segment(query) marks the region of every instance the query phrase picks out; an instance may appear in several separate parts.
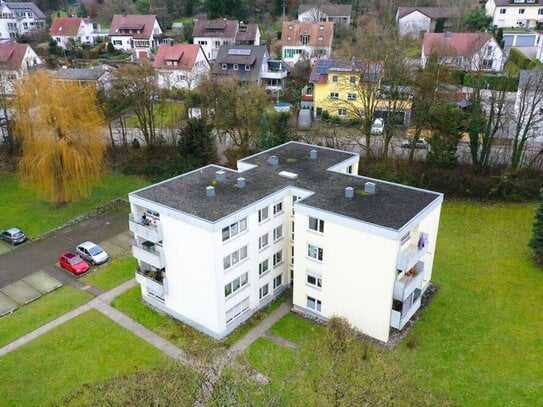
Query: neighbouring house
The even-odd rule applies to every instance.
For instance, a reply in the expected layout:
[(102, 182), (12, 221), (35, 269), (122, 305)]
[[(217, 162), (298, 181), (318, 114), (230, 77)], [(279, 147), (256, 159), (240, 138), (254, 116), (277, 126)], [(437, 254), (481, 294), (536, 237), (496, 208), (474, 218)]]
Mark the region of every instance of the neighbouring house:
[(65, 49), (69, 47), (70, 41), (79, 44), (93, 44), (99, 34), (99, 26), (91, 21), (92, 20), (76, 17), (59, 17), (54, 20), (49, 31), (50, 36), (54, 39), (59, 47)]
[(455, 68), (470, 71), (485, 71), (502, 72), (506, 59), (505, 54), (496, 41), (493, 35), (489, 33), (455, 33), (448, 32), (444, 33), (426, 33), (423, 40), (421, 62), (422, 68), (426, 67), (429, 57), (433, 54), (437, 57), (439, 62)]
[(112, 21), (109, 33), (110, 41), (116, 49), (126, 51), (132, 51), (137, 59), (148, 59), (153, 51), (157, 49), (162, 42), (168, 42), (169, 40), (165, 39), (162, 29), (155, 15), (114, 15)]
[(503, 43), (506, 54), (507, 54), (509, 49), (513, 47), (518, 48), (523, 53), (530, 58), (536, 58), (538, 53), (538, 49), (541, 45), (541, 41), (540, 39), (541, 35), (537, 30), (523, 29), (511, 29), (503, 28)]
[(312, 62), (318, 59), (327, 58), (331, 56), (334, 33), (334, 23), (330, 22), (305, 22), (291, 21), (282, 23), (282, 29), (281, 43), (282, 49), (282, 60), (292, 66), (302, 59), (307, 59)]
[(513, 27), (536, 28), (539, 24), (543, 23), (543, 4), (541, 0), (488, 0), (485, 5), (486, 12), (488, 16), (492, 17), (492, 25), (499, 27)]
[(113, 74), (113, 72), (117, 69), (111, 65), (103, 64), (89, 68), (62, 68), (53, 72), (53, 77), (58, 80), (73, 81), (83, 84), (91, 84), (98, 90), (102, 90), (107, 91), (111, 89)]
[(200, 45), (194, 44), (164, 44), (159, 47), (153, 63), (157, 76), (157, 80), (159, 88), (164, 89), (182, 89), (193, 90), (205, 79), (209, 77), (210, 71), (210, 64), (205, 55)]
[(46, 16), (33, 2), (8, 2), (0, 1), (0, 38), (4, 39), (11, 38), (16, 38), (22, 35), (27, 34), (33, 30), (45, 29), (46, 25)]
[(356, 329), (383, 342), (387, 342), (392, 328), (402, 329), (421, 305), (422, 294), (430, 286), (443, 194), (355, 175), (358, 171), (359, 154), (295, 142), (291, 142), (237, 161), (237, 171), (213, 164), (130, 193), (129, 198), (131, 208), (129, 227), (134, 234), (132, 249), (138, 264), (135, 274), (145, 302), (215, 338), (223, 338), (279, 295), (288, 285), (292, 286), (294, 310), (326, 322), (332, 316), (345, 317)]
[(27, 75), (31, 71), (43, 67), (43, 62), (37, 54), (28, 44), (14, 43), (0, 43), (0, 93), (10, 95), (15, 93), (15, 82)]
[(266, 46), (262, 45), (258, 46), (244, 45), (222, 45), (212, 67), (212, 71), (214, 78), (220, 81), (221, 78), (232, 77), (238, 81), (244, 83), (254, 83), (265, 86), (268, 91), (277, 91), (282, 89), (286, 78), (290, 69), (281, 61), (271, 60), (268, 52)]
[(428, 32), (434, 32), (437, 23), (441, 20), (445, 31), (451, 30), (454, 24), (455, 20), (459, 18), (459, 12), (458, 8), (450, 7), (398, 7), (396, 15), (396, 23), (401, 36), (408, 35), (418, 37), (423, 35)]
[(520, 138), (525, 131), (529, 141), (536, 140), (542, 143), (543, 139), (543, 72), (536, 70), (521, 70), (519, 77), (519, 84), (515, 100), (514, 110), (515, 118), (515, 124), (522, 128)]
[(298, 12), (298, 21), (303, 22), (319, 22), (323, 21), (336, 23), (344, 26), (349, 27), (351, 22), (352, 5), (348, 4), (322, 4), (318, 5), (314, 4), (305, 4), (299, 5)]
[(236, 20), (218, 19), (213, 20), (200, 20), (196, 21), (193, 30), (193, 43), (201, 45), (208, 60), (214, 60), (217, 56), (219, 49), (222, 45), (229, 45), (233, 44), (242, 45), (260, 45), (260, 32), (257, 24), (245, 24)]

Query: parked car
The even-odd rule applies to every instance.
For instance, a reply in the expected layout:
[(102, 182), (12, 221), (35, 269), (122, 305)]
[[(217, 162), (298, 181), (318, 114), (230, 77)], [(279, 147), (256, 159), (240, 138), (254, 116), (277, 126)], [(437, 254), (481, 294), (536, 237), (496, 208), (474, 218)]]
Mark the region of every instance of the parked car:
[(0, 233), (0, 237), (3, 241), (4, 240), (12, 245), (16, 245), (22, 243), (27, 240), (27, 236), (19, 229), (14, 227), (9, 229), (8, 229)]
[(380, 118), (376, 118), (373, 123), (371, 127), (371, 134), (382, 134), (384, 131), (384, 119)]
[[(427, 149), (429, 145), (427, 141), (423, 138), (420, 138), (416, 140), (415, 148), (420, 149)], [(402, 141), (401, 146), (401, 147), (406, 148), (411, 148), (413, 144), (413, 139), (407, 139)]]
[(95, 265), (104, 263), (108, 261), (109, 257), (108, 255), (101, 247), (90, 241), (87, 241), (82, 243), (76, 247), (76, 252), (84, 259)]
[(88, 263), (83, 260), (80, 256), (72, 252), (65, 252), (60, 255), (59, 260), (60, 266), (76, 275), (80, 275), (89, 270), (90, 267)]

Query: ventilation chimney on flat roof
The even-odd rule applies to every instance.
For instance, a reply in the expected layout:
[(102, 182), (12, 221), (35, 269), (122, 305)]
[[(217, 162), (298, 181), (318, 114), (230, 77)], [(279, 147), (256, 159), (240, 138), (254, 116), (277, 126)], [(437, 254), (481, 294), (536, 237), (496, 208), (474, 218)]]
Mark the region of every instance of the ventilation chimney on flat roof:
[(207, 186), (206, 189), (206, 196), (209, 197), (214, 197), (215, 195), (215, 188), (212, 186)]
[(316, 160), (318, 156), (318, 151), (314, 149), (310, 151), (310, 157), (312, 160)]
[(345, 188), (345, 197), (348, 198), (353, 198), (354, 194), (354, 189), (352, 187), (349, 187)]
[(273, 155), (268, 158), (268, 163), (273, 166), (277, 166), (279, 162), (279, 160), (277, 156)]
[(246, 184), (246, 182), (245, 178), (241, 177), (240, 176), (237, 180), (237, 184), (238, 188), (244, 188)]
[(364, 187), (364, 191), (367, 193), (371, 194), (375, 194), (376, 192), (376, 184), (373, 182), (366, 182)]
[(219, 170), (215, 172), (216, 176), (217, 177), (215, 177), (218, 182), (222, 182), (225, 181), (225, 171), (223, 170)]

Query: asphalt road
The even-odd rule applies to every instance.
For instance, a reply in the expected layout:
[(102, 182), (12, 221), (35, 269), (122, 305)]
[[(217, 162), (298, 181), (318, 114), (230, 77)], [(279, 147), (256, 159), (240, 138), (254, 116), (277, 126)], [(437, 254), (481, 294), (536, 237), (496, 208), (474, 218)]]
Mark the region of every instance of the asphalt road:
[(61, 252), (69, 250), (75, 250), (76, 245), (87, 240), (101, 242), (121, 233), (128, 229), (128, 207), (122, 207), (87, 220), (79, 224), (53, 232), (36, 241), (27, 242), (0, 256), (0, 287), (4, 287), (37, 271), (42, 270), (46, 272), (63, 283), (76, 286), (83, 286), (76, 277), (55, 265)]

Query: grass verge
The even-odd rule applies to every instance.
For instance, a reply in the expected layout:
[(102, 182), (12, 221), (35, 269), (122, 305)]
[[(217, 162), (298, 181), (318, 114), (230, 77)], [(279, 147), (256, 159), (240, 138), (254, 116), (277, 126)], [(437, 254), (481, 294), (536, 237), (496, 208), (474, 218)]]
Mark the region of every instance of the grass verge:
[[(155, 123), (156, 127), (163, 128), (177, 128), (181, 127), (184, 114), (184, 104), (179, 102), (171, 101), (160, 101), (155, 104), (154, 107), (156, 114)], [(133, 116), (126, 120), (126, 127), (137, 127), (139, 123), (138, 122), (137, 117)]]
[(129, 280), (134, 277), (134, 275), (137, 263), (136, 259), (131, 256), (127, 256), (112, 261), (107, 264), (92, 271), (93, 272), (80, 279), (84, 282), (104, 291), (107, 291)]

